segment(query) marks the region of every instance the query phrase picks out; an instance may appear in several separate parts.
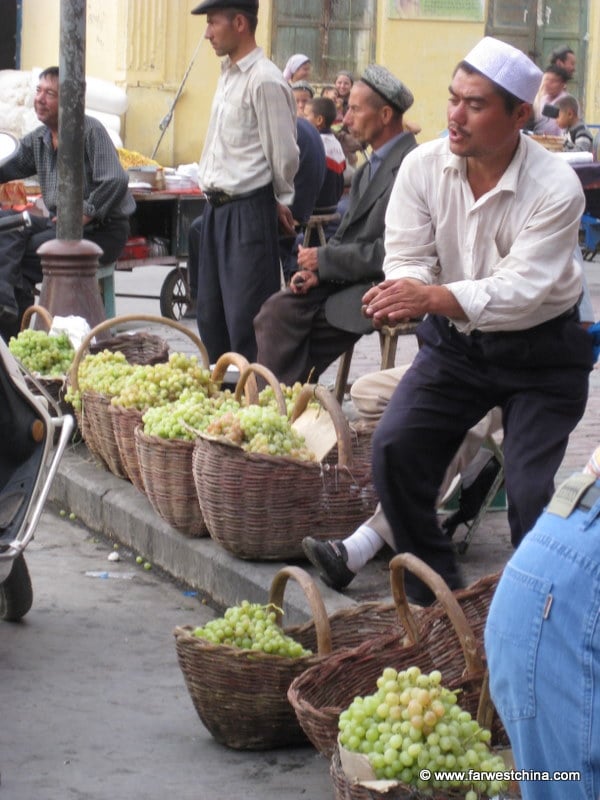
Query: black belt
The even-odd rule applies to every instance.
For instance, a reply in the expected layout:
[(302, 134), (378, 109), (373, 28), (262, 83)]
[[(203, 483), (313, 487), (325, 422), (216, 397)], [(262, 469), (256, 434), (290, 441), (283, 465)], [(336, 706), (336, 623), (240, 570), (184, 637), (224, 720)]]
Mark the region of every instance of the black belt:
[(590, 486), (581, 497), (578, 504), (578, 508), (590, 510), (600, 498), (600, 486), (596, 483)]
[(269, 184), (258, 189), (243, 193), (233, 195), (221, 190), (203, 190), (203, 193), (210, 205), (214, 207), (220, 207), (229, 203), (259, 195), (267, 190), (271, 190), (271, 185)]

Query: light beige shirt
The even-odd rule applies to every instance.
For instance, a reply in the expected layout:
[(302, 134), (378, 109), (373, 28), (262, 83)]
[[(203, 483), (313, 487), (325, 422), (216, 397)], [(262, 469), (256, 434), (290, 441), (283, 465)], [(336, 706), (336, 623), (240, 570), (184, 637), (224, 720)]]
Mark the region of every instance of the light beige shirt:
[(558, 316), (576, 304), (582, 291), (581, 268), (574, 256), (585, 199), (581, 184), (572, 167), (523, 134), (513, 160), (495, 188), (476, 200), (467, 181), (466, 159), (452, 155), (446, 138), (421, 145), (406, 156), (398, 173), (387, 210), (386, 223), (384, 271), (387, 279), (406, 277), (416, 278), (427, 284), (446, 285), (467, 315), (468, 321), (453, 320), (458, 330), (467, 333), (474, 329), (485, 331), (503, 331), (527, 329)]
[(296, 142), (296, 117), (295, 102), (290, 88), (275, 64), (266, 58), (261, 48), (256, 48), (237, 63), (232, 63), (228, 57), (223, 60), (221, 74), (213, 101), (210, 122), (199, 166), (199, 184), (203, 190), (221, 190), (231, 194), (247, 193), (272, 183), (277, 200), (286, 205), (292, 203), (294, 192), (293, 184), (299, 161), (298, 148)]

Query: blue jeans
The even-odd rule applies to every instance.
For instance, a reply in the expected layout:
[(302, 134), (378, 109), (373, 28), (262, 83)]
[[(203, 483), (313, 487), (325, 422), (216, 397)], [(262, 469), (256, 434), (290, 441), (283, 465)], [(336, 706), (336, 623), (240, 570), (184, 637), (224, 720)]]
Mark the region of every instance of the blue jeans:
[(511, 741), (516, 767), (520, 770), (580, 772), (581, 780), (564, 781), (521, 781), (523, 800), (597, 800), (600, 796), (600, 503), (599, 499), (590, 510), (578, 509), (565, 519), (546, 511), (526, 536), (506, 566), (491, 605), (485, 633), (485, 645), (489, 668), (491, 695)]

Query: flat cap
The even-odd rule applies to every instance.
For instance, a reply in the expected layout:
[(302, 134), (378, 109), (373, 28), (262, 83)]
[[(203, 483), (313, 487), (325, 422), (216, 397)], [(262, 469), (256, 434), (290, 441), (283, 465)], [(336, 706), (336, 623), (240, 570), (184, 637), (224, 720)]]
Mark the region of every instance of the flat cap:
[(506, 90), (522, 101), (533, 103), (540, 86), (543, 74), (530, 58), (520, 50), (505, 42), (493, 37), (485, 37), (465, 56), (464, 61), (481, 73), (486, 77)]
[(205, 14), (214, 10), (230, 8), (234, 8), (251, 13), (257, 14), (259, 4), (258, 0), (205, 0), (192, 10), (191, 14)]
[(402, 114), (413, 105), (414, 99), (412, 92), (406, 86), (384, 67), (374, 64), (366, 67), (360, 79), (384, 99), (388, 103)]

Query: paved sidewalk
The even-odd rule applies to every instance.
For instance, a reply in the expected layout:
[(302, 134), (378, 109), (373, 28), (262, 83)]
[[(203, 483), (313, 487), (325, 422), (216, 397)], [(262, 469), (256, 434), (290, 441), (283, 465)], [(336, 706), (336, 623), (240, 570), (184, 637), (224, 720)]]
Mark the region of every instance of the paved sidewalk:
[[(76, 445), (66, 453), (50, 495), (58, 507), (73, 511), (88, 528), (121, 543), (135, 554), (139, 554), (169, 574), (213, 598), (216, 603), (227, 607), (244, 599), (265, 602), (273, 577), (282, 564), (244, 561), (231, 555), (209, 538), (193, 539), (180, 534), (158, 518), (145, 496), (126, 481), (117, 478), (98, 465), (83, 445)], [(493, 510), (488, 513), (468, 550), (460, 559), (465, 576), (469, 581), (503, 568), (512, 551), (505, 510)], [(564, 460), (557, 476), (557, 481), (582, 468), (596, 445), (600, 443), (600, 369), (598, 365), (591, 375), (589, 400), (586, 412), (573, 434)], [(390, 552), (386, 551), (366, 567), (343, 594), (319, 584), (328, 612), (369, 600), (391, 599), (387, 566)], [(379, 341), (376, 335), (364, 337), (356, 346), (349, 380), (379, 368)], [(290, 586), (286, 591), (286, 623), (291, 624), (308, 618), (309, 613), (301, 593), (295, 586)], [(600, 262), (586, 263), (586, 271), (593, 299), (596, 319), (600, 319)], [(170, 328), (157, 325), (156, 332), (168, 339), (173, 350), (192, 352), (196, 349), (190, 339)], [(414, 336), (406, 336), (399, 341), (396, 364), (408, 363), (417, 351)], [(322, 383), (333, 386), (337, 367), (335, 363), (323, 376)], [(188, 321), (185, 325), (195, 332), (195, 322)], [(463, 534), (459, 528), (457, 539)], [(313, 569), (302, 563), (313, 574)]]

